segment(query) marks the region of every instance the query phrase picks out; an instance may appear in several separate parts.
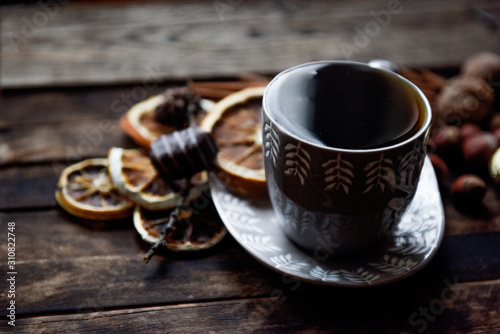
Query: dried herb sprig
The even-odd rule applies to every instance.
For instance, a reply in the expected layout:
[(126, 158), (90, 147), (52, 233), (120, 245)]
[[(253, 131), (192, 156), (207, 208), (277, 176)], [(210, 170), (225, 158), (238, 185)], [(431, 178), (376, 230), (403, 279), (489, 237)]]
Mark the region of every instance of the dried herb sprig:
[(187, 197), (189, 193), (189, 189), (191, 185), (188, 181), (188, 185), (182, 189), (181, 193), (181, 198), (174, 209), (170, 212), (168, 220), (161, 228), (159, 238), (151, 247), (145, 255), (143, 259), (145, 263), (148, 263), (157, 251), (159, 247), (163, 246), (167, 247), (165, 240), (167, 234), (175, 228), (175, 224), (180, 221), (179, 217), (181, 212), (184, 211), (191, 210), (187, 202)]

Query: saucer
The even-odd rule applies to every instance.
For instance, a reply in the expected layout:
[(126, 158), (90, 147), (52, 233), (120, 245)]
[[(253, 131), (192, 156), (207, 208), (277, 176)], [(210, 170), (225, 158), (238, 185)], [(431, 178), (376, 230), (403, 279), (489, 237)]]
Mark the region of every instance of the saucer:
[(422, 269), (434, 256), (443, 238), (445, 225), (444, 213), (438, 185), (431, 162), (426, 158), (414, 199), (396, 229), (376, 246), (362, 254), (346, 258), (335, 258), (327, 252), (328, 248), (321, 252), (307, 253), (290, 241), (278, 224), (277, 218), (268, 199), (255, 201), (229, 191), (219, 179), (211, 178), (211, 191), (214, 203), (227, 229), (240, 245), (261, 263), (281, 274), (310, 283), (335, 286), (374, 286), (394, 282), (412, 275)]

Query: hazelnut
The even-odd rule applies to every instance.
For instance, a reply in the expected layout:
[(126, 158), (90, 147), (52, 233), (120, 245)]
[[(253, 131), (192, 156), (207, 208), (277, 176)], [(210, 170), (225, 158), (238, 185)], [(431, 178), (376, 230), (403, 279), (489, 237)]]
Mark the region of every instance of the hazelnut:
[(460, 149), (461, 137), (461, 130), (454, 126), (445, 125), (432, 131), (432, 139), (436, 153), (441, 154), (445, 154), (458, 151)]
[(442, 158), (436, 154), (432, 153), (429, 153), (428, 155), (431, 162), (434, 168), (436, 175), (437, 178), (440, 183), (444, 183), (444, 181), (448, 178), (449, 174), (449, 170), (446, 164)]
[(493, 155), (490, 161), (489, 165), (489, 169), (490, 175), (496, 183), (500, 185), (500, 149), (497, 149)]
[(466, 138), (471, 136), (472, 135), (482, 132), (482, 130), (478, 125), (470, 123), (464, 123), (460, 128), (461, 135), (462, 141)]
[(465, 174), (456, 179), (451, 188), (452, 196), (456, 203), (461, 204), (472, 205), (476, 205), (482, 202), (486, 193), (487, 189), (487, 185), (479, 176), (472, 174)]
[(500, 113), (495, 113), (490, 120), (489, 125), (490, 130), (492, 131), (498, 128), (500, 128)]
[(467, 163), (472, 167), (479, 169), (483, 169), (488, 166), (489, 161), (495, 151), (498, 147), (498, 141), (495, 136), (491, 133), (483, 131), (465, 138), (462, 143), (462, 149), (464, 157)]
[(474, 77), (456, 76), (448, 81), (438, 96), (436, 104), (438, 113), (447, 124), (454, 124), (459, 125), (465, 122), (470, 122), (478, 124), (486, 120), (490, 116), (494, 99), (493, 90), (486, 81), (480, 78)]

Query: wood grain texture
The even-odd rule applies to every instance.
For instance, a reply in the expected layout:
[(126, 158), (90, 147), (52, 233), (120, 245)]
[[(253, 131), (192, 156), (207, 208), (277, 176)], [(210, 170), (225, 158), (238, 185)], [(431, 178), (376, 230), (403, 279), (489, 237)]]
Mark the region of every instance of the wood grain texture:
[(51, 89), (8, 91), (0, 92), (0, 161), (0, 166), (19, 163), (58, 162), (69, 162), (82, 160), (87, 157), (106, 156), (110, 146), (132, 147), (136, 146), (123, 132), (119, 127), (118, 122), (131, 106), (153, 95), (157, 94), (176, 83), (169, 82), (169, 86), (159, 85), (147, 88), (141, 85), (134, 85), (110, 88), (102, 87)]
[(82, 160), (89, 157), (106, 157), (108, 151), (112, 146), (129, 147), (134, 145), (130, 140), (119, 128), (117, 119), (102, 118), (89, 120), (69, 121), (62, 123), (46, 123), (34, 125), (20, 125), (0, 134), (0, 165), (8, 165), (18, 163), (35, 163), (57, 161), (69, 162)]
[[(383, 291), (394, 298), (403, 298), (403, 291), (414, 290), (409, 302), (421, 294), (428, 297), (427, 290), (442, 285), (444, 280), (452, 282), (485, 281), (497, 278), (500, 270), (500, 232), (481, 233), (447, 236), (434, 260), (418, 274), (398, 283), (378, 288), (367, 294), (365, 289), (358, 290), (318, 287), (296, 281), (276, 273), (260, 264), (249, 255), (229, 236), (220, 244), (207, 252), (193, 253), (177, 253), (165, 252), (154, 257), (150, 263), (144, 265), (142, 258), (148, 247), (138, 236), (129, 219), (113, 224), (91, 223), (76, 219), (59, 210), (49, 210), (25, 213), (15, 212), (0, 215), (3, 230), (9, 221), (16, 222), (17, 247), (18, 253), (16, 266), (18, 273), (16, 295), (19, 301), (18, 315), (40, 313), (77, 313), (90, 310), (101, 311), (109, 309), (190, 303), (212, 300), (243, 299), (273, 295), (274, 289), (294, 294), (296, 285), (304, 289), (300, 296), (312, 305), (309, 294), (334, 297), (339, 294), (345, 298), (360, 298), (378, 300)], [(6, 235), (0, 235), (0, 250), (6, 254)], [(393, 304), (384, 300), (383, 305), (391, 309)], [(7, 272), (6, 264), (0, 264), (0, 270)]]
[(0, 184), (3, 184), (0, 188), (0, 210), (10, 210), (12, 209), (21, 211), (23, 209), (41, 209), (55, 206), (55, 199), (54, 194), (61, 171), (66, 165), (54, 163), (50, 166), (40, 166), (24, 168), (16, 167), (6, 168), (0, 171)]
[(7, 131), (19, 124), (34, 124), (56, 122), (74, 121), (106, 118), (115, 119), (123, 115), (131, 106), (147, 97), (158, 93), (166, 87), (160, 85), (146, 89), (140, 85), (134, 85), (128, 86), (124, 85), (116, 87), (82, 87), (76, 88), (68, 87), (56, 89), (14, 90), (1, 92), (0, 99), (0, 107), (2, 111), (0, 117), (3, 123), (3, 131)]
[(158, 2), (95, 5), (72, 3), (56, 6), (52, 11), (36, 6), (15, 6), (2, 8), (0, 86), (11, 87), (128, 82), (151, 84), (174, 78), (197, 78), (213, 76), (233, 76), (243, 72), (273, 74), (293, 65), (317, 59), (346, 59), (364, 61), (376, 58), (385, 58), (404, 65), (422, 67), (457, 66), (473, 53), (488, 50), (500, 52), (499, 34), (478, 17), (476, 7), (494, 17), (500, 17), (500, 5), (494, 0), (471, 3), (467, 1), (402, 1), (392, 10), (386, 1), (331, 2), (322, 0), (310, 1), (204, 1)]
[[(108, 0), (100, 2), (77, 0), (52, 8), (42, 8), (39, 1), (29, 1), (31, 5), (0, 6), (0, 217), (0, 254), (8, 252), (7, 222), (16, 222), (16, 333), (106, 333), (115, 332), (170, 333), (471, 333), (500, 332), (500, 212), (498, 191), (490, 187), (481, 210), (467, 213), (453, 205), (448, 191), (442, 191), (446, 217), (446, 234), (437, 254), (423, 270), (402, 281), (368, 290), (319, 286), (299, 282), (279, 274), (256, 261), (229, 235), (212, 250), (187, 254), (161, 252), (147, 265), (141, 260), (149, 247), (136, 233), (129, 218), (111, 223), (86, 221), (68, 215), (54, 203), (54, 189), (63, 167), (87, 157), (105, 156), (110, 146), (133, 147), (137, 146), (118, 128), (118, 121), (131, 105), (189, 78), (217, 80), (237, 77), (241, 73), (273, 74), (297, 63), (323, 58), (346, 58), (340, 46), (353, 45), (360, 49), (351, 55), (356, 61), (382, 57), (412, 67), (456, 70), (466, 57), (478, 51), (491, 50), (500, 53), (499, 31), (481, 13), (500, 18), (500, 3), (494, 0), (474, 1), (401, 1), (402, 11), (391, 16), (388, 24), (364, 43), (357, 31), (368, 27), (390, 2), (359, 0), (349, 2), (315, 1), (210, 1)], [(1, 280), (0, 307), (6, 307), (5, 279)], [(2, 320), (0, 332), (12, 330)], [(7, 272), (7, 264), (0, 261), (0, 272)]]
[[(20, 302), (16, 314), (80, 312), (84, 310), (100, 310), (141, 305), (172, 304), (183, 302), (257, 296), (270, 290), (272, 282), (265, 279), (269, 272), (238, 247), (229, 237), (219, 245), (209, 251), (194, 253), (181, 253), (161, 252), (146, 265), (143, 261), (143, 255), (150, 247), (141, 240), (129, 221), (120, 226), (100, 226), (80, 222), (57, 211), (22, 214), (18, 213), (0, 215), (4, 231), (8, 221), (16, 222), (17, 247), (18, 251), (16, 266), (18, 274), (16, 282), (16, 297)], [(6, 254), (6, 236), (1, 235), (0, 250)], [(1, 264), (2, 272), (8, 272), (7, 267)]]
[[(165, 332), (172, 333), (247, 333), (251, 332), (266, 333), (363, 333), (409, 333), (419, 332), (442, 333), (459, 333), (465, 330), (469, 333), (495, 332), (500, 330), (500, 319), (495, 312), (488, 311), (500, 308), (500, 281), (495, 281), (478, 284), (452, 284), (446, 280), (440, 285), (426, 291), (409, 291), (398, 297), (394, 294), (387, 296), (385, 291), (374, 293), (333, 289), (325, 294), (323, 289), (319, 291), (312, 291), (306, 287), (299, 287), (293, 292), (276, 289), (275, 296), (248, 299), (160, 306), (130, 309), (81, 313), (68, 315), (35, 317), (18, 320), (19, 326), (28, 332), (51, 333), (58, 330), (63, 323), (65, 330), (78, 332), (106, 333), (111, 331), (151, 333)], [(419, 297), (416, 292), (424, 292)], [(325, 307), (324, 300), (330, 306)]]

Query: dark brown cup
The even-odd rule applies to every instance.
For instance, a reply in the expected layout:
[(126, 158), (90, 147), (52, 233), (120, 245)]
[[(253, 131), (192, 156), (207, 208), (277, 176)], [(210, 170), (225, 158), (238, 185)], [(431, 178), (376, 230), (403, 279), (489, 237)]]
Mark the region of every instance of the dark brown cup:
[(263, 99), (262, 123), (265, 171), (271, 202), (281, 225), (288, 237), (299, 246), (310, 251), (318, 251), (325, 247), (339, 255), (358, 253), (373, 245), (397, 225), (414, 196), (426, 153), (426, 146), (431, 120), (431, 108), (424, 94), (412, 83), (395, 73), (382, 69), (373, 68), (363, 63), (340, 61), (323, 61), (303, 64), (284, 71), (276, 76), (266, 88)]

